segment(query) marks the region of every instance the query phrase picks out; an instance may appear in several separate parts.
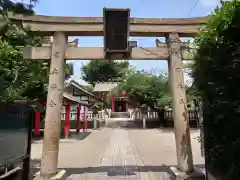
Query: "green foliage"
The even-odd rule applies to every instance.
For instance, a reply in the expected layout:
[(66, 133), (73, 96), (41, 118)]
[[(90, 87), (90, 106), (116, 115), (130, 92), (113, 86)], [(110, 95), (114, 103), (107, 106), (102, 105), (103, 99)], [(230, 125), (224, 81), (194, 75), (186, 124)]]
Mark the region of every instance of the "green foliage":
[(35, 12), (32, 9), (34, 6), (38, 1), (39, 0), (29, 0), (29, 3), (28, 4), (24, 3), (15, 3), (14, 1), (8, 0), (0, 0), (0, 14), (5, 15), (7, 15), (7, 12), (10, 12), (22, 14), (29, 14), (31, 15)]
[(143, 71), (136, 71), (131, 74), (123, 81), (120, 84), (114, 91), (115, 91), (115, 93), (123, 92), (123, 91), (127, 92), (129, 100), (135, 102), (140, 105), (146, 105), (152, 108), (155, 108), (157, 104), (158, 105), (163, 106), (169, 104), (170, 100), (171, 100), (169, 92), (167, 80), (164, 76), (160, 75), (159, 76)]
[(204, 124), (205, 132), (205, 138), (206, 157), (210, 167), (214, 168), (217, 172), (221, 174), (223, 180), (239, 180), (240, 176), (240, 133), (239, 129), (240, 125), (240, 102), (239, 104), (240, 95), (238, 87), (238, 83), (240, 79), (240, 32), (239, 34), (240, 25), (239, 21), (240, 15), (240, 1), (235, 0), (227, 2), (222, 2), (222, 7), (215, 10), (210, 17), (205, 28), (201, 30), (200, 34), (196, 39), (196, 46), (197, 50), (193, 74), (195, 80), (195, 84), (198, 91), (203, 102)]
[[(27, 45), (41, 46), (42, 42), (44, 39), (40, 37), (35, 37), (33, 38), (28, 35), (28, 29), (23, 29), (13, 24), (7, 18), (1, 19), (6, 23), (6, 27), (1, 35), (0, 40), (0, 100), (27, 99), (41, 99), (46, 97), (46, 86), (44, 85), (48, 83), (49, 62), (39, 61), (35, 61), (27, 60), (23, 59), (23, 47)], [(66, 80), (73, 74), (73, 64), (67, 64), (65, 68)], [(25, 8), (26, 12), (29, 13), (28, 9)], [(10, 8), (7, 4), (6, 7)], [(6, 9), (3, 11), (7, 11)]]
[(187, 102), (192, 102), (193, 100), (197, 100), (201, 97), (199, 97), (199, 93), (196, 87), (195, 83), (194, 83), (190, 86), (185, 86), (186, 94)]
[[(130, 67), (128, 61), (117, 61), (99, 60), (97, 61), (91, 61), (87, 64), (82, 67), (82, 75), (83, 79), (93, 85), (98, 82), (116, 81), (120, 83), (118, 87), (112, 90), (111, 94), (118, 94), (124, 91), (128, 93), (128, 97), (130, 102), (138, 103), (136, 104), (140, 105), (146, 105), (146, 104), (150, 107), (155, 107), (155, 105), (159, 105), (163, 106), (169, 103), (171, 99), (168, 89), (167, 79), (162, 75), (158, 76), (144, 71), (136, 71), (134, 68)], [(107, 99), (110, 101), (110, 95)]]
[(73, 64), (71, 63), (66, 63), (65, 66), (65, 80), (69, 79), (73, 74), (74, 73), (73, 68)]
[[(25, 89), (27, 84), (26, 81), (33, 80), (33, 73), (30, 71), (33, 69), (28, 69), (28, 67), (31, 68), (35, 68), (38, 64), (34, 62), (30, 63), (30, 62), (23, 59), (22, 56), (22, 48), (20, 47), (14, 47), (8, 44), (9, 43), (3, 40), (0, 40), (0, 68), (3, 70), (0, 75), (1, 79), (1, 80), (5, 86), (1, 87), (1, 93), (2, 99), (15, 99), (15, 98), (20, 96), (20, 95)], [(41, 73), (38, 74), (41, 75)]]
[(128, 69), (129, 65), (128, 61), (118, 61), (98, 60), (93, 60), (95, 61), (90, 61), (85, 65), (83, 65), (82, 70), (82, 76), (83, 80), (84, 80), (90, 84), (93, 85), (97, 82), (117, 81), (119, 81), (126, 73), (126, 71), (124, 70)]

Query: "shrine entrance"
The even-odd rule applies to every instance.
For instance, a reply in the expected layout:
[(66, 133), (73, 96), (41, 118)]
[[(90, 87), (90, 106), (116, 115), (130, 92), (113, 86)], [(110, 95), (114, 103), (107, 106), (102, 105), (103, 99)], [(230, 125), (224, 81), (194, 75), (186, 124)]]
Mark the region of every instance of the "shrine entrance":
[[(177, 168), (173, 168), (176, 174), (188, 174), (194, 172), (193, 161), (189, 128), (186, 110), (186, 97), (184, 85), (183, 68), (182, 60), (192, 60), (192, 52), (188, 45), (181, 42), (180, 36), (187, 37), (192, 37), (196, 35), (201, 27), (204, 26), (206, 18), (175, 18), (168, 19), (134, 18), (130, 18), (130, 9), (104, 9), (104, 17), (86, 17), (82, 18), (72, 17), (25, 16), (13, 16), (9, 18), (25, 27), (30, 27), (31, 33), (37, 36), (53, 36), (53, 41), (52, 46), (44, 47), (25, 47), (24, 52), (24, 58), (34, 60), (51, 60), (49, 77), (48, 94), (47, 98), (45, 127), (44, 132), (43, 148), (40, 175), (42, 179), (49, 178), (58, 172), (58, 160), (60, 129), (60, 123), (57, 121), (61, 119), (61, 105), (63, 96), (64, 80), (64, 66), (65, 60), (100, 60), (104, 59), (115, 60), (130, 60), (134, 59), (141, 60), (168, 60), (169, 82), (172, 95), (173, 113), (177, 158)], [(104, 36), (104, 47), (67, 47), (68, 36)], [(129, 35), (134, 36), (146, 36), (157, 37), (161, 36), (166, 38), (166, 43), (161, 43), (154, 47), (137, 47), (135, 42), (128, 41)], [(113, 104), (119, 107), (118, 111), (128, 111), (123, 101), (119, 101)]]
[(114, 102), (111, 103), (114, 103), (114, 111), (112, 112), (128, 112), (128, 104), (126, 100), (126, 97), (114, 97)]
[(126, 103), (127, 105), (126, 101), (122, 101), (120, 100), (118, 101), (119, 100), (115, 101), (115, 108), (116, 106), (115, 112), (126, 112)]

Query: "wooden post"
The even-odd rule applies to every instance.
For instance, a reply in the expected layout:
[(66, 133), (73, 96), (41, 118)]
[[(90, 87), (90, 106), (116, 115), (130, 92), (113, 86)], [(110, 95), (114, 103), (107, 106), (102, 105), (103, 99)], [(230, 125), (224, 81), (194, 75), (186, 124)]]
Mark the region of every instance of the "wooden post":
[(76, 132), (79, 133), (80, 127), (80, 106), (78, 103), (76, 110), (77, 110), (76, 117)]
[(113, 95), (112, 98), (112, 112), (115, 112), (115, 100)]
[(41, 115), (40, 112), (36, 112), (35, 115), (35, 120), (34, 135), (36, 136), (40, 135), (40, 119)]
[(59, 143), (61, 127), (61, 109), (63, 96), (64, 80), (64, 68), (65, 62), (64, 60), (67, 41), (67, 36), (62, 32), (55, 32), (53, 36), (53, 40), (51, 56), (51, 61), (49, 79), (48, 91), (46, 109), (46, 113), (44, 133), (43, 148), (40, 173), (41, 179), (46, 179), (56, 174), (57, 172), (58, 161)]
[(84, 106), (81, 105), (80, 108), (80, 131), (82, 129), (83, 132), (84, 127), (83, 123), (84, 119)]
[(65, 137), (68, 137), (70, 129), (70, 105), (69, 101), (67, 101), (65, 107), (65, 115), (66, 113), (65, 118)]
[(173, 115), (175, 131), (176, 147), (177, 151), (177, 155), (178, 169), (183, 172), (187, 173), (193, 171), (193, 161), (191, 145), (190, 134), (189, 129), (189, 125), (186, 108), (186, 97), (184, 85), (184, 78), (182, 61), (181, 56), (180, 41), (179, 37), (177, 33), (171, 33), (168, 38), (169, 44), (169, 62), (171, 90), (172, 95), (173, 99)]

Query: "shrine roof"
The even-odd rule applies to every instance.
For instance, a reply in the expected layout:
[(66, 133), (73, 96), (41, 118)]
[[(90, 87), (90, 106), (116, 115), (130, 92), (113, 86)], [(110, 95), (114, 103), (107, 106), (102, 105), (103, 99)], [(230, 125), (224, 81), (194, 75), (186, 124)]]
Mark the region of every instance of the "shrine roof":
[(88, 95), (92, 97), (95, 97), (95, 95), (83, 88), (79, 83), (74, 80), (71, 80), (69, 84), (73, 86), (81, 91), (82, 91), (83, 94)]
[[(78, 103), (82, 105), (88, 105), (90, 104), (85, 101), (81, 101), (79, 97), (74, 96), (70, 93), (67, 91), (66, 92), (66, 88), (71, 84), (65, 81), (64, 83), (64, 87), (63, 98), (64, 98), (69, 101), (71, 102), (69, 103)], [(48, 88), (48, 84), (45, 84), (45, 87)], [(17, 102), (21, 102), (23, 101), (19, 101)], [(29, 100), (28, 102), (30, 102)]]
[(77, 82), (73, 80), (71, 80), (69, 84), (73, 86), (82, 92), (83, 94), (91, 97), (97, 101), (104, 102), (105, 104), (105, 101), (104, 101), (92, 93), (86, 90)]
[(63, 93), (63, 97), (66, 99), (72, 101), (70, 102), (78, 103), (82, 105), (88, 105), (90, 104), (85, 101), (81, 101), (79, 98), (79, 97), (72, 96), (70, 93), (64, 92)]
[(96, 83), (94, 87), (93, 92), (108, 92), (112, 90), (113, 89), (118, 86), (118, 83), (116, 82), (100, 82)]

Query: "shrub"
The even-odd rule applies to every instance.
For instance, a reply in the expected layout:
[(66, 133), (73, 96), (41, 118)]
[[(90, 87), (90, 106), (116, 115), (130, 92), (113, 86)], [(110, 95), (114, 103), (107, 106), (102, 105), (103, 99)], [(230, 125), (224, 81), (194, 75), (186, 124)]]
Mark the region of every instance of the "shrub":
[(193, 75), (195, 83), (203, 102), (203, 109), (206, 156), (206, 162), (209, 168), (219, 173), (222, 179), (233, 180), (240, 180), (240, 120), (240, 93), (238, 88), (240, 80), (240, 1), (233, 0), (229, 2), (221, 2), (222, 6), (220, 8), (216, 8), (207, 21), (207, 26), (201, 30), (199, 35), (195, 40), (197, 52), (195, 58), (196, 63), (193, 68)]

